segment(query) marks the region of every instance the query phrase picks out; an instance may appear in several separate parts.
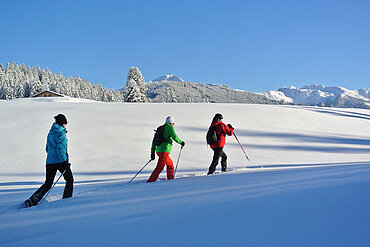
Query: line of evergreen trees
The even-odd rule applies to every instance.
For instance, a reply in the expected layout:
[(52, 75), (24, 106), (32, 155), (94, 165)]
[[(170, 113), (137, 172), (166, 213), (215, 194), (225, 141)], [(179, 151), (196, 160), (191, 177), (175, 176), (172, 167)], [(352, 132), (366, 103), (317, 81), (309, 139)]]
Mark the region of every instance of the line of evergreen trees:
[(90, 99), (109, 102), (121, 102), (125, 100), (121, 90), (111, 90), (103, 87), (97, 84), (91, 85), (91, 83), (78, 77), (69, 76), (66, 78), (59, 72), (58, 74), (54, 74), (48, 69), (40, 69), (40, 67), (26, 67), (23, 63), (22, 65), (10, 64), (8, 63), (5, 69), (1, 63), (0, 66), (0, 99), (27, 98), (32, 96), (45, 90), (51, 91), (72, 97)]
[(140, 71), (137, 67), (130, 67), (127, 73), (126, 82), (124, 88), (119, 90), (112, 90), (105, 88), (100, 85), (91, 85), (91, 83), (78, 77), (69, 76), (66, 78), (60, 73), (54, 74), (48, 69), (33, 68), (23, 65), (10, 64), (8, 63), (5, 69), (0, 63), (0, 99), (28, 98), (36, 94), (47, 90), (72, 97), (89, 99), (108, 102), (181, 102), (190, 103), (201, 102), (224, 103), (243, 103), (266, 104), (277, 104), (278, 102), (270, 100), (264, 96), (259, 94), (235, 90), (223, 85), (212, 86), (201, 83), (193, 83), (181, 81), (166, 81), (146, 83)]

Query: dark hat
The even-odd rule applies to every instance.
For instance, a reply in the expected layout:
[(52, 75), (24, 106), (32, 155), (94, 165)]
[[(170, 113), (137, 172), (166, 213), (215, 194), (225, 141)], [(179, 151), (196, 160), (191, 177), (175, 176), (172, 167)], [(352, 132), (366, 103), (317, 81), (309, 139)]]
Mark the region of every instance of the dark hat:
[(213, 119), (213, 121), (218, 121), (222, 119), (223, 119), (223, 118), (222, 114), (218, 113), (216, 114), (215, 115)]
[(68, 123), (66, 118), (63, 114), (59, 114), (56, 116), (54, 116), (55, 122), (60, 125), (66, 124)]

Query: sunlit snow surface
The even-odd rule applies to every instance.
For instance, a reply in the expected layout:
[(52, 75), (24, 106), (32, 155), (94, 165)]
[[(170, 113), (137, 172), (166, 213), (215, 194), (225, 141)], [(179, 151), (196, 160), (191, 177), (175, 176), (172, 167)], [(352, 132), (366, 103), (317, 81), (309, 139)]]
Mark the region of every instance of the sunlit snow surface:
[[(238, 104), (143, 104), (105, 103), (67, 98), (0, 100), (0, 246), (227, 246), (370, 246), (370, 110), (325, 108), (298, 106), (248, 105)], [(65, 114), (69, 122), (68, 126), (69, 152), (75, 180), (74, 197), (61, 201), (64, 183), (63, 178), (40, 206), (27, 209), (19, 209), (21, 203), (33, 193), (44, 181), (45, 146), (46, 136), (53, 121), (53, 116), (59, 113)], [(156, 183), (145, 184), (157, 161), (151, 163), (129, 184), (130, 179), (149, 161), (151, 141), (156, 127), (163, 123), (168, 114), (176, 119), (175, 129), (179, 137), (187, 143), (182, 151), (175, 180), (166, 182), (164, 171)], [(223, 113), (225, 123), (231, 123), (235, 128), (235, 132), (252, 162), (248, 162), (234, 137), (227, 137), (225, 151), (228, 156), (229, 172), (216, 174), (211, 176), (205, 176), (212, 157), (212, 152), (205, 143), (205, 135), (213, 115), (218, 112)], [(179, 156), (180, 146), (175, 143), (171, 156), (175, 164)]]

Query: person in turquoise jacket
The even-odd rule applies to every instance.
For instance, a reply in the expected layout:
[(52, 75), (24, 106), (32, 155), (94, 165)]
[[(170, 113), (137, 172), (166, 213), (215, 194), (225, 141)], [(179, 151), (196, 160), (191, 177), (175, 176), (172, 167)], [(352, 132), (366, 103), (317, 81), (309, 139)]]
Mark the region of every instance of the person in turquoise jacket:
[(56, 123), (54, 123), (51, 128), (47, 137), (47, 141), (46, 148), (47, 155), (46, 164), (55, 164), (59, 163), (68, 162), (67, 149), (68, 144), (68, 140), (66, 136), (67, 131), (65, 127)]
[(174, 129), (175, 121), (171, 116), (167, 116), (164, 126), (163, 134), (164, 140), (160, 145), (156, 146), (153, 139), (151, 150), (151, 160), (155, 160), (155, 151), (159, 157), (157, 165), (147, 182), (147, 183), (156, 181), (163, 170), (165, 165), (167, 172), (167, 180), (174, 179), (174, 169), (173, 162), (169, 155), (172, 150), (172, 146), (173, 140), (179, 144), (183, 147), (185, 146), (185, 142), (180, 139), (177, 135)]
[(63, 198), (68, 198), (72, 196), (73, 190), (73, 183), (74, 181), (72, 172), (70, 166), (68, 154), (68, 140), (66, 136), (67, 130), (66, 131), (67, 119), (63, 114), (59, 114), (54, 117), (55, 121), (52, 126), (49, 132), (47, 137), (46, 150), (47, 154), (46, 165), (46, 181), (30, 198), (25, 201), (25, 206), (30, 207), (38, 204), (39, 202), (51, 187), (52, 185), (57, 171), (60, 171), (62, 173), (66, 183), (63, 195)]

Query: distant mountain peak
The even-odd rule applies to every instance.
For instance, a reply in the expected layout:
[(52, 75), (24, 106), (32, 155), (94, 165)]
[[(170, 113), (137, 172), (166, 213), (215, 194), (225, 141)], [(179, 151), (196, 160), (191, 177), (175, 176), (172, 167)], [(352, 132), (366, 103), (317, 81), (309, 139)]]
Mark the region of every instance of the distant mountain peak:
[(168, 81), (184, 82), (185, 81), (181, 78), (175, 75), (171, 74), (168, 74), (157, 78), (151, 81), (155, 82)]
[(272, 91), (261, 93), (265, 96), (270, 99), (291, 103), (311, 105), (319, 105), (339, 107), (350, 107), (370, 109), (370, 92), (366, 89), (353, 90), (347, 89), (343, 87), (337, 86), (328, 86), (317, 84), (308, 85), (301, 88), (297, 88), (293, 86), (281, 88), (276, 91)]

